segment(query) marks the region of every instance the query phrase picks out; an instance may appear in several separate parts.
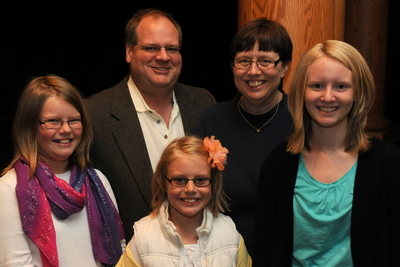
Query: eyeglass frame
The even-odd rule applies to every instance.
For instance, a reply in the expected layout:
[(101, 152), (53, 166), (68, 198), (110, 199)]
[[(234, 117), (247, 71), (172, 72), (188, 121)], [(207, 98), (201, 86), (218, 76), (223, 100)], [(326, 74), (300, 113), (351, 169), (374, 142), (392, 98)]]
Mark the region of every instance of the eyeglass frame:
[[(139, 48), (140, 49), (148, 53), (153, 54), (159, 53), (161, 50), (161, 48), (164, 48), (167, 54), (171, 54), (173, 55), (180, 54), (181, 47), (170, 47), (162, 46), (146, 45), (148, 46), (138, 44), (134, 44), (134, 46), (138, 46)], [(153, 51), (147, 50), (151, 48), (156, 50)], [(169, 49), (173, 49), (172, 51)]]
[[(58, 121), (59, 123), (59, 127), (57, 128), (48, 128), (46, 125), (47, 122), (51, 122), (51, 120), (46, 120), (42, 121), (40, 120), (39, 119), (38, 124), (41, 125), (45, 124), (44, 125), (46, 129), (61, 129), (64, 123), (67, 122), (70, 129), (83, 129), (84, 127), (84, 121), (80, 119), (75, 119), (66, 121), (60, 120), (55, 120)], [(78, 128), (71, 127), (71, 122), (77, 122), (79, 121), (81, 123), (82, 127)], [(54, 119), (52, 119), (53, 120), (54, 122)]]
[[(266, 59), (262, 60), (247, 60), (251, 62), (250, 63), (248, 67), (241, 66), (241, 67), (236, 66), (236, 64), (241, 64), (237, 61), (243, 60), (245, 59), (236, 59), (235, 57), (234, 62), (233, 66), (236, 68), (241, 69), (247, 70), (245, 69), (250, 69), (254, 61), (259, 69), (265, 69), (263, 70), (275, 68), (278, 63), (282, 61), (279, 57), (279, 59), (274, 61), (275, 60), (270, 60)], [(272, 62), (270, 63), (266, 66), (259, 65), (260, 61), (264, 61), (265, 60)], [(273, 66), (271, 67), (268, 66), (272, 65), (273, 63)]]
[[(211, 185), (212, 181), (212, 179), (210, 178), (196, 178), (192, 179), (186, 178), (173, 178), (171, 179), (166, 176), (165, 175), (165, 179), (172, 185), (170, 186), (179, 187), (186, 187), (189, 181), (192, 181), (195, 186), (198, 187), (206, 187)], [(199, 179), (203, 179), (208, 181), (210, 182), (206, 185), (198, 186), (195, 181)], [(172, 182), (175, 180), (173, 179), (177, 180), (176, 179), (186, 180), (186, 183), (183, 185), (174, 185)]]

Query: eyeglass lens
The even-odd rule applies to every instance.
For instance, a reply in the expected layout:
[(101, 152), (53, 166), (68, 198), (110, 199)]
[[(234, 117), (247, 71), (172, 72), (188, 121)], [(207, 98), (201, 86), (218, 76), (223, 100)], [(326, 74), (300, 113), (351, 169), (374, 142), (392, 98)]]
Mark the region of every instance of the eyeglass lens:
[(72, 129), (79, 129), (83, 128), (83, 125), (81, 120), (71, 120), (67, 121), (57, 120), (47, 120), (39, 123), (44, 124), (47, 129), (60, 129), (64, 123), (68, 123), (69, 127)]
[(210, 185), (211, 181), (211, 179), (207, 178), (197, 178), (193, 179), (183, 178), (174, 178), (170, 179), (166, 177), (170, 182), (173, 186), (183, 187), (187, 185), (187, 184), (190, 180), (198, 187), (202, 187)]

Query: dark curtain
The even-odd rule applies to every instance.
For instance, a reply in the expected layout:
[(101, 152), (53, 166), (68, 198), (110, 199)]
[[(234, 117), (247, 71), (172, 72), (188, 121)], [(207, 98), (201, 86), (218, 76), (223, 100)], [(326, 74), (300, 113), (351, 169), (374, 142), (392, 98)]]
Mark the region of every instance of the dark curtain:
[(124, 26), (136, 10), (151, 7), (159, 8), (171, 13), (182, 27), (183, 35), (183, 66), (180, 78), (180, 82), (208, 89), (219, 102), (235, 96), (235, 92), (228, 56), (228, 50), (231, 39), (237, 28), (237, 0), (223, 1), (204, 0), (200, 1), (164, 0), (148, 1), (99, 1), (94, 5), (82, 4), (78, 5), (64, 1), (31, 1), (27, 3), (15, 2), (4, 2), (0, 4), (1, 39), (0, 44), (1, 49), (0, 70), (1, 91), (0, 120), (1, 124), (0, 147), (0, 169), (4, 168), (13, 156), (11, 133), (13, 118), (20, 93), (31, 78), (48, 74), (57, 74), (67, 79), (79, 89), (85, 97), (115, 85), (129, 72), (125, 59)]

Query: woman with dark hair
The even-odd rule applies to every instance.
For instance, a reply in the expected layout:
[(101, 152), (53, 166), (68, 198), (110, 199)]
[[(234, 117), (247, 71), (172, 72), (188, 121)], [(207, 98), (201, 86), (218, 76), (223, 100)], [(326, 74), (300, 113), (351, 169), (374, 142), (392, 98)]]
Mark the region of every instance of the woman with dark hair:
[(209, 108), (200, 116), (195, 133), (202, 137), (213, 135), (218, 136), (231, 150), (230, 163), (224, 172), (224, 188), (229, 200), (231, 212), (227, 213), (234, 221), (240, 233), (244, 236), (250, 255), (254, 252), (254, 223), (257, 186), (261, 165), (273, 148), (281, 142), (286, 141), (292, 130), (292, 119), (287, 107), (287, 96), (282, 89), (282, 81), (289, 67), (292, 57), (292, 42), (285, 28), (278, 23), (264, 18), (260, 18), (249, 22), (239, 29), (233, 38), (230, 50), (230, 57), (235, 86), (239, 93), (234, 99), (219, 103)]
[(80, 92), (65, 79), (54, 75), (49, 75), (32, 79), (21, 95), (15, 117), (13, 131), (15, 154), (13, 159), (3, 172), (0, 181), (0, 266), (27, 266), (62, 267), (115, 265), (122, 253), (125, 243), (122, 225), (118, 212), (115, 197), (106, 177), (99, 171), (92, 168), (89, 153), (93, 133), (90, 120)]
[(375, 85), (370, 69), (361, 54), (352, 46), (342, 41), (328, 40), (314, 46), (303, 55), (298, 64), (289, 93), (289, 107), (294, 119), (294, 132), (287, 142), (277, 146), (264, 163), (260, 175), (257, 200), (255, 266), (399, 266), (398, 256), (400, 240), (400, 150), (394, 145), (369, 136), (365, 131), (368, 113), (372, 106), (375, 94)]

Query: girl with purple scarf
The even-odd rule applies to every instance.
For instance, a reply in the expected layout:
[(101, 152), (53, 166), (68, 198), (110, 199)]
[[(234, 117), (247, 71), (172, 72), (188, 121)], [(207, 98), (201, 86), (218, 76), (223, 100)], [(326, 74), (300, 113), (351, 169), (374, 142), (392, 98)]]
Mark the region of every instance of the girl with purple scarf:
[(82, 97), (78, 90), (66, 80), (58, 76), (48, 75), (31, 80), (21, 95), (14, 122), (13, 133), (15, 152), (14, 158), (4, 170), (0, 179), (0, 266), (42, 266), (46, 267), (91, 266), (114, 266), (125, 248), (124, 234), (114, 195), (108, 180), (100, 171), (93, 169), (89, 156), (89, 150), (92, 140), (93, 132)]

